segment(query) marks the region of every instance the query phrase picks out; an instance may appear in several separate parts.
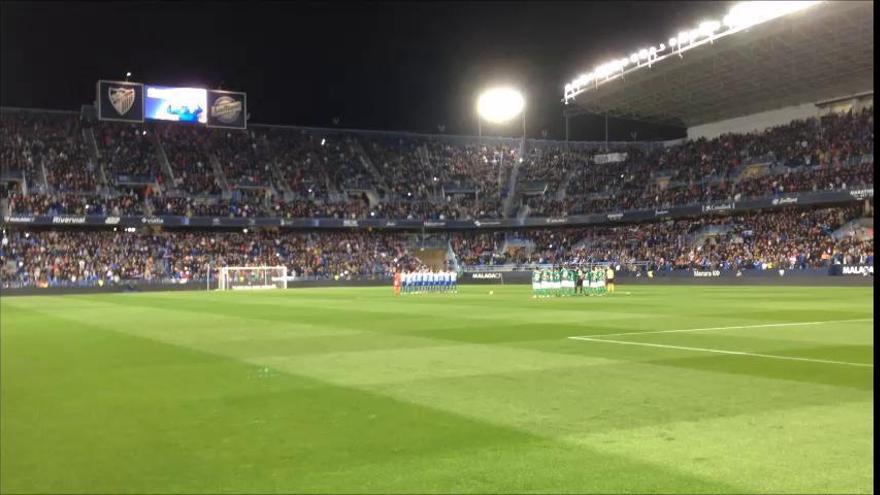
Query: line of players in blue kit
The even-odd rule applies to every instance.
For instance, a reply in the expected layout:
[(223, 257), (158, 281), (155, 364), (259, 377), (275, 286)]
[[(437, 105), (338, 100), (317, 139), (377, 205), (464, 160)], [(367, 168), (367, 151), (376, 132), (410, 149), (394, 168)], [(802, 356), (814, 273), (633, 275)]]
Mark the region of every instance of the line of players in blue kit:
[(426, 271), (413, 272), (395, 273), (394, 280), (395, 293), (400, 294), (431, 293), (453, 293), (457, 292), (457, 273), (453, 271), (442, 271), (438, 272)]

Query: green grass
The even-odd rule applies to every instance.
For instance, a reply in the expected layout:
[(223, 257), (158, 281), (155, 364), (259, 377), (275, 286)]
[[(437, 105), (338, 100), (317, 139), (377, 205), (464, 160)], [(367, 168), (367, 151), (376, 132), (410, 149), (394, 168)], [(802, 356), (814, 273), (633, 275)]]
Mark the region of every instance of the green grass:
[[(0, 488), (3, 493), (67, 493), (468, 492), (867, 493), (872, 491), (873, 315), (872, 288), (710, 287), (619, 287), (618, 293), (604, 298), (533, 300), (528, 286), (468, 286), (459, 294), (392, 297), (390, 288), (289, 290), (265, 293), (158, 293), (1, 298), (0, 311)], [(735, 356), (704, 351), (567, 339), (571, 336), (817, 321), (836, 323), (605, 337), (621, 341), (744, 352)], [(751, 354), (804, 358), (788, 360)]]

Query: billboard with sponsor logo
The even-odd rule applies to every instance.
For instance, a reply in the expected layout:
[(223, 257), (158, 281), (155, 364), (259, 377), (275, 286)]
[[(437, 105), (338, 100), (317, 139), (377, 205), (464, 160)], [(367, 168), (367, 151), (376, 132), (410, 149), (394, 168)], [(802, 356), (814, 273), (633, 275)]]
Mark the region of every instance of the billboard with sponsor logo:
[(215, 90), (201, 88), (162, 86), (123, 81), (102, 81), (98, 81), (96, 101), (99, 119), (132, 122), (142, 122), (146, 120), (193, 123), (216, 127), (242, 129), (246, 128), (247, 114), (247, 94), (242, 92)]
[(96, 98), (97, 112), (99, 120), (130, 122), (144, 122), (144, 89), (143, 84), (123, 81), (112, 81), (100, 80), (97, 84), (97, 93)]
[(773, 198), (770, 203), (774, 206), (794, 205), (798, 203), (798, 196), (786, 196), (788, 197)]
[(702, 210), (704, 212), (716, 212), (734, 210), (735, 208), (735, 203), (731, 202), (727, 202), (729, 203), (725, 203), (711, 204), (703, 205)]
[(247, 114), (246, 94), (241, 92), (224, 91), (216, 90), (207, 90), (207, 125), (211, 127), (218, 127), (242, 129), (246, 128)]
[(504, 283), (504, 275), (499, 272), (474, 272), (470, 273), (463, 273), (460, 277), (460, 281), (464, 283), (495, 284), (500, 284)]

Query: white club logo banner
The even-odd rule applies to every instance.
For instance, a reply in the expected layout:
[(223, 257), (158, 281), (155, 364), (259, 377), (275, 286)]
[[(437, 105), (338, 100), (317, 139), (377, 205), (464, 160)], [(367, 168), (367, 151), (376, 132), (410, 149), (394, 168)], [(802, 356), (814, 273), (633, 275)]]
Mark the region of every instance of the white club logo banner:
[(874, 275), (873, 266), (842, 266), (842, 275), (861, 275), (865, 276)]
[(221, 96), (214, 101), (210, 109), (212, 118), (215, 118), (220, 121), (227, 124), (235, 122), (241, 113), (243, 107), (242, 102), (228, 96)]
[(108, 89), (108, 97), (111, 104), (121, 117), (130, 111), (135, 101), (136, 92), (134, 88), (120, 87), (109, 86)]
[(798, 197), (785, 197), (783, 198), (774, 198), (771, 202), (774, 206), (790, 204), (798, 204)]

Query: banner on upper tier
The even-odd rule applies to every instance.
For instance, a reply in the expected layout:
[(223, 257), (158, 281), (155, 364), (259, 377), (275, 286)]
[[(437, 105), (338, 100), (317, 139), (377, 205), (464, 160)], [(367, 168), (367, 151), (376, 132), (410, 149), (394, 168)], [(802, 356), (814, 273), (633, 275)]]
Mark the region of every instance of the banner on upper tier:
[[(634, 210), (610, 214), (604, 213), (548, 218), (469, 220), (426, 221), (403, 219), (370, 219), (348, 220), (329, 218), (239, 218), (217, 217), (69, 215), (47, 215), (11, 214), (0, 218), (1, 224), (73, 226), (79, 225), (136, 227), (148, 225), (197, 228), (210, 227), (278, 227), (286, 229), (339, 229), (343, 228), (362, 229), (415, 230), (465, 230), (554, 226), (558, 227), (596, 225), (652, 221), (658, 218), (671, 219), (692, 217), (701, 215), (737, 213), (757, 209), (771, 209), (796, 206), (844, 204), (861, 200), (847, 191), (818, 191), (775, 197), (753, 198), (722, 205), (722, 209), (717, 209), (717, 204), (707, 209), (702, 205), (691, 205), (671, 207), (660, 210)], [(865, 190), (859, 190), (859, 196), (866, 194)]]

